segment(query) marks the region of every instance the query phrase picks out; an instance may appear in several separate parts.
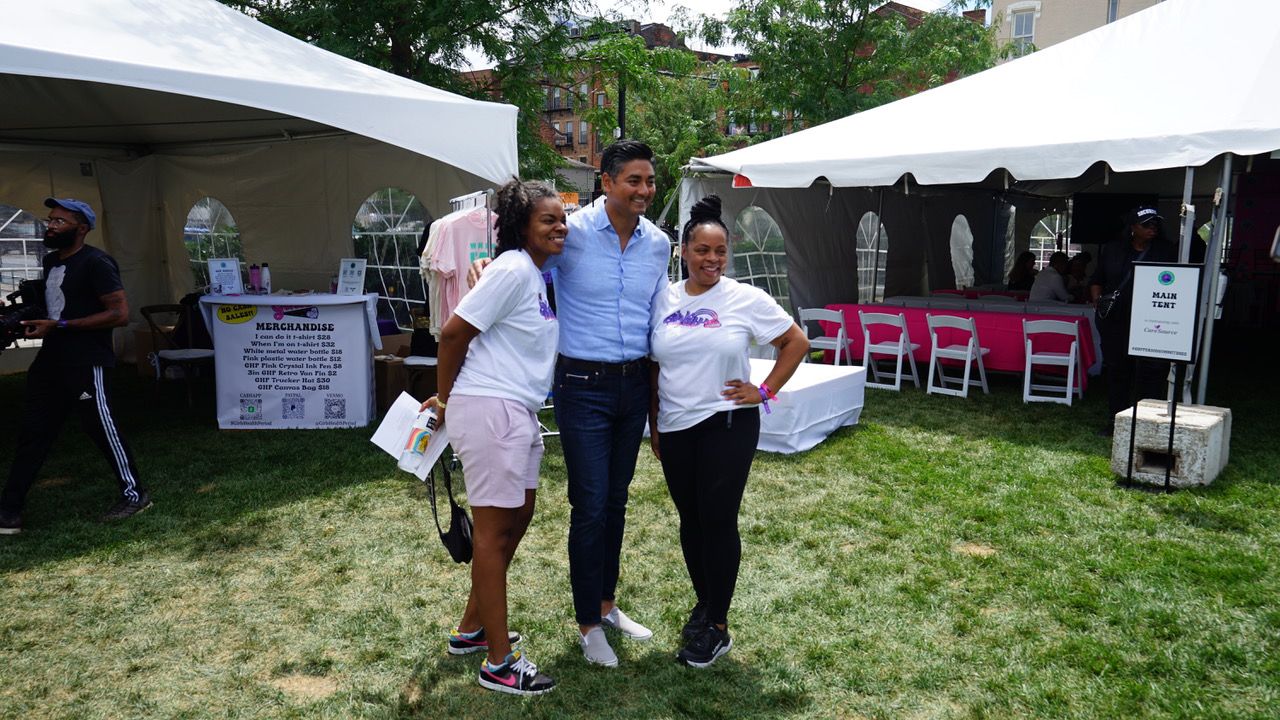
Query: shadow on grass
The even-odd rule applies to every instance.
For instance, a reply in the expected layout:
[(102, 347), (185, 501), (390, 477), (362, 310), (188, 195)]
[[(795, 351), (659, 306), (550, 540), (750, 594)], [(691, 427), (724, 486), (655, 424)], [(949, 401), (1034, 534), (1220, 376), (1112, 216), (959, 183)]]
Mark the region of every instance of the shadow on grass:
[[(142, 485), (150, 489), (156, 505), (137, 517), (116, 524), (101, 524), (97, 519), (117, 498), (116, 484), (104, 459), (73, 418), (66, 423), (26, 502), (23, 534), (0, 541), (0, 571), (15, 571), (89, 553), (122, 543), (139, 543), (152, 549), (172, 549), (196, 558), (239, 552), (260, 542), (259, 523), (245, 520), (245, 516), (390, 476), (395, 470), (368, 440), (374, 427), (339, 430), (289, 430), (258, 432), (218, 431), (212, 389), (207, 385), (199, 389), (194, 408), (187, 408), (184, 392), (166, 387), (157, 395), (150, 380), (138, 377), (132, 365), (114, 371), (112, 392), (118, 422), (137, 459)], [(0, 438), (0, 466), (6, 477), (14, 456), (25, 389), (25, 375), (0, 377)]]
[(462, 658), (440, 654), (420, 659), (389, 709), (394, 718), (484, 717), (493, 718), (632, 718), (659, 717), (734, 718), (804, 716), (813, 702), (798, 680), (765, 676), (758, 670), (730, 653), (705, 670), (692, 669), (675, 662), (673, 649), (654, 647), (636, 650), (640, 646), (632, 643), (630, 656), (620, 648), (623, 662), (615, 669), (588, 666), (576, 645), (566, 645), (560, 654), (538, 659), (540, 670), (560, 679), (560, 685), (544, 696), (522, 699), (481, 689), (474, 680), (482, 654)]

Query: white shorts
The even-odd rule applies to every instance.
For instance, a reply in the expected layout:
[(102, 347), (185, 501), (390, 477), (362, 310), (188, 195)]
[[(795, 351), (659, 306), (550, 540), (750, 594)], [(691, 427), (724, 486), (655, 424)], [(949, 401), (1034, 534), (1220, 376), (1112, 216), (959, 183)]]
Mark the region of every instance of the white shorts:
[(525, 490), (536, 490), (539, 485), (539, 471), (544, 447), (535, 413), (517, 401), (501, 398), (453, 394), (449, 399), (446, 417), (450, 443), (461, 460), (468, 502), (471, 506), (515, 508), (525, 505)]

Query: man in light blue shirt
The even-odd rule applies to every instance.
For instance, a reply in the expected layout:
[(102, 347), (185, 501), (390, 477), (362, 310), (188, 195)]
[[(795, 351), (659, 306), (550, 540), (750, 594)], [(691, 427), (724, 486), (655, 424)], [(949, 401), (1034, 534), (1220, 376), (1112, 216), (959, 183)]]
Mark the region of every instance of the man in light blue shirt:
[(559, 352), (554, 384), (555, 411), (568, 473), (568, 495), (572, 510), (568, 544), (574, 604), (584, 655), (590, 663), (616, 667), (618, 659), (607, 641), (602, 625), (635, 639), (649, 640), (651, 631), (627, 617), (614, 603), (628, 494), (650, 405), (649, 333), (652, 298), (666, 285), (671, 243), (666, 235), (643, 216), (655, 194), (653, 152), (643, 143), (623, 139), (604, 149), (601, 171), (605, 198), (570, 216), (564, 253), (551, 261), (560, 327)]

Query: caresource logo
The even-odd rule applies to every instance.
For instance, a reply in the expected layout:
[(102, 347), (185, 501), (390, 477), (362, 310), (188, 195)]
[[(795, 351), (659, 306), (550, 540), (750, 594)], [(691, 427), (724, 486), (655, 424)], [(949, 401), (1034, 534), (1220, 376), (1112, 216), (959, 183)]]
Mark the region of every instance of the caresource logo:
[(1166, 286), (1170, 285), (1174, 282), (1175, 278), (1174, 274), (1171, 272), (1166, 270), (1158, 274), (1157, 279), (1160, 284)]

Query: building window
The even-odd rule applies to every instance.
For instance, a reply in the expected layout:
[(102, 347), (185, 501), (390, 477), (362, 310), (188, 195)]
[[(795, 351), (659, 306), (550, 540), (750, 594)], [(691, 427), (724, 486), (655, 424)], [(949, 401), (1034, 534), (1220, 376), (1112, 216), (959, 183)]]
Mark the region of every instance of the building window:
[(780, 305), (790, 310), (786, 255), (780, 227), (767, 211), (757, 206), (748, 206), (737, 217), (733, 226), (734, 236), (731, 240), (731, 248), (733, 275), (736, 280), (766, 290)]
[(559, 87), (554, 87), (552, 90), (552, 109), (561, 109), (561, 91)]
[(966, 217), (958, 214), (952, 222), (950, 238), (950, 250), (956, 289), (965, 289), (973, 286), (974, 282), (973, 255), (973, 235)]
[(606, 102), (606, 98), (605, 93), (596, 93), (596, 106), (600, 108), (605, 107)]
[(573, 142), (574, 136), (574, 121), (569, 121), (565, 123), (565, 130), (563, 138), (565, 144), (570, 146)]
[(868, 211), (861, 218), (856, 231), (856, 251), (858, 279), (859, 303), (875, 302), (884, 299), (885, 270), (887, 266), (888, 242), (888, 232), (876, 213)]
[(183, 237), (196, 288), (209, 285), (207, 260), (211, 258), (235, 258), (244, 266), (244, 256), (242, 242), (235, 220), (224, 204), (215, 198), (206, 196), (194, 204), (186, 218)]
[(579, 144), (586, 145), (588, 138), (588, 122), (582, 121), (579, 126), (578, 140)]
[(1035, 12), (1028, 10), (1012, 13), (1012, 41), (1019, 55), (1030, 52), (1034, 43), (1034, 32)]
[(355, 257), (365, 257), (367, 261), (365, 290), (379, 294), (378, 317), (393, 317), (399, 327), (408, 330), (413, 327), (411, 314), (426, 313), (426, 286), (421, 274), (417, 246), (424, 230), (433, 219), (413, 194), (400, 188), (389, 187), (375, 192), (362, 203), (353, 221), (352, 238)]

